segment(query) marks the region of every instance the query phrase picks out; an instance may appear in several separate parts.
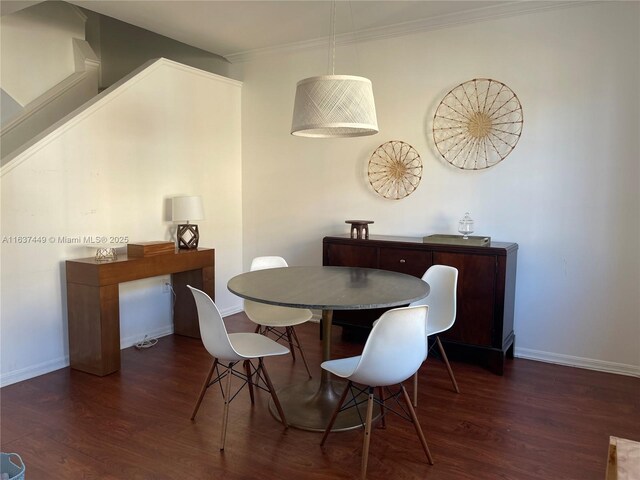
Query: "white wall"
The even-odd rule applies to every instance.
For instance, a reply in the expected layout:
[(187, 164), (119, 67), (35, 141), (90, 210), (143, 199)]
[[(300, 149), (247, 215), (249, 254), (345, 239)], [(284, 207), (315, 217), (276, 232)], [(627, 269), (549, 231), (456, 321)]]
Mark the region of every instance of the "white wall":
[(75, 72), (74, 55), (72, 44), (72, 38), (84, 39), (85, 18), (77, 7), (63, 2), (52, 1), (42, 3), (9, 15), (1, 16), (0, 25), (2, 67), (0, 85), (11, 97), (24, 106)]
[[(68, 365), (68, 353), (64, 260), (94, 255), (96, 248), (60, 242), (59, 237), (126, 236), (131, 242), (170, 239), (172, 224), (166, 221), (165, 203), (172, 195), (202, 194), (206, 218), (199, 222), (202, 247), (216, 247), (216, 300), (224, 315), (241, 310), (240, 301), (226, 290), (227, 280), (242, 270), (241, 169), (240, 118), (241, 83), (165, 60), (160, 60), (138, 74), (2, 168), (1, 191), (1, 324), (0, 383), (7, 384)], [(121, 338), (126, 346), (148, 334), (162, 335), (172, 331), (170, 295), (162, 292), (164, 277), (121, 285)], [(13, 236), (42, 236), (45, 243), (14, 243)]]
[[(519, 243), (515, 325), (517, 355), (640, 375), (639, 165), (640, 5), (636, 2), (603, 2), (373, 41), (336, 50), (336, 73), (361, 74), (373, 80), (380, 130), (378, 136), (349, 139), (309, 139), (289, 136), (296, 81), (306, 77), (326, 73), (327, 51), (318, 49), (266, 56), (235, 66), (243, 79), (243, 221), (245, 269), (255, 255), (283, 254), (291, 264), (320, 264), (322, 236), (347, 232), (346, 218), (372, 219), (371, 233), (421, 236), (434, 233), (455, 233), (458, 219), (471, 210), (478, 234)], [(439, 101), (453, 86), (476, 77), (488, 77), (504, 82), (518, 94), (524, 109), (524, 130), (518, 146), (504, 162), (484, 172), (461, 171), (446, 164), (435, 152), (430, 123)], [(407, 141), (421, 153), (424, 166), (422, 183), (414, 194), (400, 202), (382, 199), (371, 190), (365, 177), (368, 158), (378, 145), (392, 139)]]

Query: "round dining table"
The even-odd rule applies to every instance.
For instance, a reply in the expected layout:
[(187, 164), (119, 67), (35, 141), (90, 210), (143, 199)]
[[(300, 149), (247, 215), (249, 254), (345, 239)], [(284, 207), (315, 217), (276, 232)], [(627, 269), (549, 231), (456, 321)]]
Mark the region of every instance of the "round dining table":
[[(272, 305), (322, 310), (322, 361), (331, 360), (331, 337), (333, 310), (355, 310), (403, 306), (427, 296), (429, 292), (429, 285), (421, 279), (408, 275), (390, 271), (366, 268), (322, 266), (293, 267), (260, 270), (244, 273), (230, 279), (227, 286), (231, 292), (245, 299)], [(282, 388), (277, 393), (289, 425), (305, 430), (324, 431), (328, 423), (346, 383), (322, 369), (321, 377)], [(333, 431), (355, 428), (362, 425), (361, 417), (356, 408), (340, 412), (334, 424)], [(278, 418), (274, 405), (270, 404), (270, 411)]]

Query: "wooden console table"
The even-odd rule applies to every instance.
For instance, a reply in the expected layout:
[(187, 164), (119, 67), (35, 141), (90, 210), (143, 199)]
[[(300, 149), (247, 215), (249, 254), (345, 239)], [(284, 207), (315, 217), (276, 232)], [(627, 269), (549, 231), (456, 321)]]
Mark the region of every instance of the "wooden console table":
[(119, 283), (162, 275), (171, 274), (173, 288), (176, 294), (173, 317), (175, 334), (199, 338), (200, 334), (195, 303), (186, 286), (188, 284), (201, 289), (214, 298), (214, 277), (215, 249), (199, 249), (195, 250), (180, 250), (175, 253), (136, 258), (123, 255), (111, 262), (97, 262), (93, 257), (66, 261), (66, 271), (68, 326), (70, 361), (71, 368), (101, 376), (120, 370)]

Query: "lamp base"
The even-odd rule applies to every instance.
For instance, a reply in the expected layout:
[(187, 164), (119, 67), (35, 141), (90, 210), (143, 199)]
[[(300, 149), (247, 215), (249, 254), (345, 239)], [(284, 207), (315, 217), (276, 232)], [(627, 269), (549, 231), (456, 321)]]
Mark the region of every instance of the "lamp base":
[(199, 233), (198, 226), (193, 224), (178, 224), (177, 234), (178, 248), (181, 249), (195, 249), (198, 247), (199, 239)]

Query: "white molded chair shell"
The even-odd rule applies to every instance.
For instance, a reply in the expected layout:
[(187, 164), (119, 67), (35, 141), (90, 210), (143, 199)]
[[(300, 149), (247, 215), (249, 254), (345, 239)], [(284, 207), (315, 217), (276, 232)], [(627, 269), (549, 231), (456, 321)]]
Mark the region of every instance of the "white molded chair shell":
[(425, 342), (429, 307), (425, 306), (411, 306), (389, 310), (384, 313), (374, 326), (363, 349), (362, 355), (354, 357), (327, 361), (322, 363), (322, 368), (336, 375), (360, 384), (374, 387), (394, 385), (402, 382), (413, 375), (418, 369), (426, 357), (427, 351), (427, 346)]
[(429, 305), (429, 321), (427, 331), (428, 336), (440, 333), (447, 330), (453, 326), (456, 318), (457, 288), (458, 270), (453, 267), (442, 265), (432, 265), (421, 278), (430, 285), (430, 291), (427, 297), (412, 303), (411, 306), (424, 305)]
[(228, 334), (221, 315), (213, 300), (204, 292), (195, 288), (187, 286), (193, 293), (197, 308), (201, 335), (204, 346), (212, 356), (222, 362), (234, 362), (249, 359), (277, 355), (289, 354), (289, 349), (282, 345), (264, 336), (251, 333), (242, 333)]
[[(286, 307), (245, 300), (244, 305), (244, 312), (250, 320), (259, 326), (255, 331), (267, 335), (271, 332), (276, 335), (278, 340), (287, 338), (292, 356), (295, 361), (295, 348), (299, 350), (305, 367), (310, 378), (311, 373), (302, 348), (295, 331), (295, 326), (309, 321), (313, 316), (312, 310), (306, 309)], [(253, 259), (250, 270), (254, 271), (275, 268), (285, 268), (289, 266), (283, 257), (276, 256), (262, 256)]]
[[(250, 320), (257, 324), (269, 327), (286, 327), (293, 326), (307, 322), (314, 316), (311, 310), (277, 306), (246, 300), (244, 302), (244, 310)], [(254, 258), (249, 271), (254, 271), (275, 268), (281, 268), (288, 267), (286, 260), (278, 256), (264, 256)]]
[(277, 256), (263, 256), (261, 257), (257, 257), (253, 259), (250, 269), (250, 271), (254, 271), (273, 268), (278, 268), (289, 267), (285, 259), (281, 257)]

